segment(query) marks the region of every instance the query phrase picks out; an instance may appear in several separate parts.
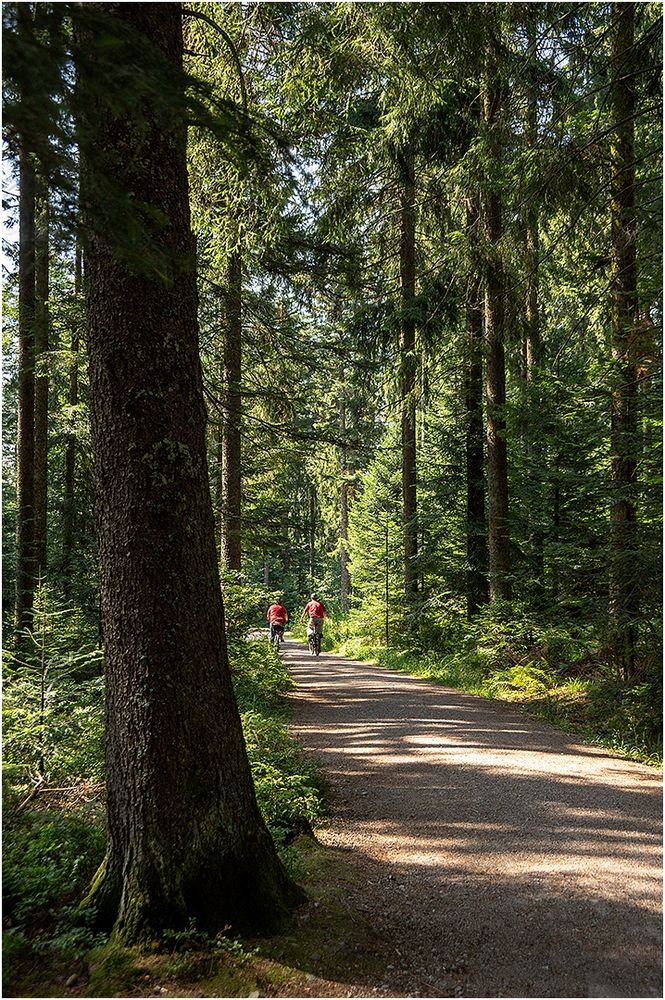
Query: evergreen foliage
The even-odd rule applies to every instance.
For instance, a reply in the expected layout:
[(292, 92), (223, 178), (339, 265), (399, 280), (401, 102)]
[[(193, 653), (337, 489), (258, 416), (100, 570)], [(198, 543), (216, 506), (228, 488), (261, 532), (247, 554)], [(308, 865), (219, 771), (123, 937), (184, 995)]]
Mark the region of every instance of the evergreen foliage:
[[(322, 815), (321, 780), (288, 739), (282, 699), (290, 683), (274, 652), (246, 638), (278, 596), (295, 622), (312, 589), (332, 612), (323, 644), (479, 694), (512, 700), (628, 755), (653, 762), (661, 755), (662, 571), (662, 11), (660, 4), (261, 3), (189, 3), (182, 11), (185, 70), (176, 71), (119, 24), (111, 5), (31, 3), (3, 5), (8, 236), (4, 288), (3, 583), (7, 907), (13, 923), (4, 941), (16, 958), (55, 940), (76, 951), (93, 943), (94, 930), (67, 917), (104, 851), (99, 810), (47, 808), (48, 787), (91, 788), (96, 802), (104, 776), (104, 648), (90, 418), (85, 262), (91, 236), (107, 243), (129, 268), (166, 291), (183, 284), (182, 264), (164, 249), (169, 220), (146, 199), (122, 190), (99, 166), (94, 110), (100, 101), (117, 115), (149, 108), (135, 130), (186, 121), (191, 221), (196, 253), (200, 361), (207, 413), (206, 450), (231, 667), (259, 804), (273, 837), (284, 846), (298, 824)], [(29, 385), (48, 375), (46, 554), (40, 577), (32, 528), (30, 461)], [(25, 195), (34, 174), (49, 204), (47, 299), (37, 302)], [(495, 459), (488, 420), (507, 456), (504, 522), (488, 502), (488, 468)], [(490, 587), (485, 556), (504, 541), (502, 588)], [(488, 376), (505, 379), (505, 402), (487, 404)], [(38, 316), (46, 323), (48, 350), (32, 356)], [(490, 517), (470, 518), (470, 485)], [(229, 532), (237, 534), (233, 566), (223, 556)], [(15, 598), (31, 605), (15, 628)], [(80, 207), (98, 205), (83, 231)], [(470, 392), (470, 360), (480, 381)], [(633, 202), (621, 185), (630, 174)], [(503, 314), (487, 316), (490, 298)], [(619, 261), (627, 242), (631, 265)]]

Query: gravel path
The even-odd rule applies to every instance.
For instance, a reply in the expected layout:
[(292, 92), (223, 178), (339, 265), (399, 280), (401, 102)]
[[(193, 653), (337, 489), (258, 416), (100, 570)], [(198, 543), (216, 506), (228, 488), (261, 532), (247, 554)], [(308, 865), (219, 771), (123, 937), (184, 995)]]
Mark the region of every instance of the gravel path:
[(350, 850), (360, 878), (349, 902), (372, 921), (390, 945), (382, 991), (391, 995), (502, 997), (661, 997), (662, 890), (660, 841), (662, 780), (659, 771), (612, 756), (600, 749), (574, 743), (570, 737), (507, 706), (368, 665), (323, 653), (317, 661), (300, 643), (286, 641), (283, 655), (297, 686), (293, 698), (295, 735), (319, 758), (331, 785), (332, 823), (317, 836), (325, 844)]

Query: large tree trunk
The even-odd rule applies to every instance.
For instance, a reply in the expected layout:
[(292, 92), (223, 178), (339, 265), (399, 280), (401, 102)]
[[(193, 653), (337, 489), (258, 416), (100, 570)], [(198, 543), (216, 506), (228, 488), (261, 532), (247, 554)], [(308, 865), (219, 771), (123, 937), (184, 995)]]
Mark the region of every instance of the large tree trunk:
[[(489, 584), (491, 600), (510, 599), (511, 593), (507, 447), (504, 409), (506, 400), (504, 342), (504, 303), (506, 292), (504, 271), (501, 256), (502, 221), (501, 216), (501, 197), (495, 186), (496, 182), (490, 178), (484, 200), (484, 227), (489, 257), (485, 277), (486, 398), (487, 404)], [(483, 121), (488, 144), (488, 154), (495, 163), (501, 157), (501, 145), (497, 133), (501, 105), (501, 91), (494, 46), (488, 46), (483, 93)]]
[[(34, 402), (35, 388), (34, 365), (35, 283), (35, 169), (30, 155), (21, 147), (19, 156), (19, 286), (18, 361), (18, 415), (16, 480), (17, 500), (15, 622), (17, 630), (31, 626), (35, 583), (34, 523)], [(25, 11), (28, 4), (19, 6), (19, 11)]]
[(400, 159), (400, 300), (401, 316), (399, 350), (399, 387), (401, 411), (402, 503), (402, 525), (404, 566), (403, 575), (404, 592), (407, 604), (413, 601), (418, 589), (417, 461), (416, 450), (416, 395), (417, 363), (415, 339), (415, 319), (414, 315), (416, 270), (415, 263), (415, 181), (413, 155), (408, 151)]
[(49, 349), (49, 213), (48, 188), (45, 179), (40, 176), (37, 188), (35, 259), (35, 365), (36, 369), (34, 395), (34, 432), (35, 436), (34, 455), (35, 569), (38, 579), (45, 580), (47, 563), (47, 507), (48, 485), (48, 426), (49, 380), (45, 365), (45, 356)]
[[(488, 599), (487, 557), (487, 530), (485, 508), (484, 437), (482, 397), (483, 383), (482, 359), (483, 351), (483, 318), (481, 279), (473, 277), (469, 281), (467, 289), (466, 321), (465, 396), (466, 420), (466, 541), (468, 569), (467, 574), (467, 612), (470, 619)], [(479, 211), (477, 201), (472, 195), (467, 201), (466, 221), (471, 240), (476, 239), (479, 222)]]
[[(114, 87), (128, 87), (125, 77), (107, 82), (108, 101), (88, 103), (84, 128), (86, 262), (92, 438), (95, 457), (98, 535), (106, 657), (107, 857), (92, 896), (103, 924), (114, 924), (120, 939), (136, 942), (195, 918), (201, 928), (216, 931), (228, 924), (239, 929), (273, 924), (301, 894), (284, 873), (258, 809), (229, 673), (205, 448), (206, 419), (199, 354), (194, 244), (190, 228), (184, 121), (166, 104), (158, 117), (151, 96), (157, 88), (177, 101), (181, 86), (182, 36), (180, 4), (100, 4), (110, 18), (103, 31), (96, 16), (86, 31), (86, 9), (80, 10), (87, 59), (81, 70), (81, 101), (89, 102), (99, 77), (88, 60), (108, 52), (107, 38), (116, 26), (124, 42), (113, 49), (114, 67), (130, 61), (124, 46), (131, 44), (143, 82), (153, 74), (153, 86), (120, 117)], [(109, 184), (148, 208), (155, 223), (140, 258), (126, 257), (108, 226), (98, 228)], [(105, 185), (99, 187), (97, 171), (104, 171)], [(168, 270), (164, 281), (150, 276)]]
[(615, 382), (612, 397), (611, 438), (611, 477), (612, 481), (610, 607), (613, 656), (618, 669), (626, 680), (635, 673), (635, 621), (638, 609), (636, 490), (638, 441), (637, 376), (635, 357), (636, 328), (638, 319), (636, 241), (634, 123), (636, 101), (633, 62), (635, 3), (613, 3), (612, 8), (612, 113), (614, 125), (611, 146), (611, 205), (612, 267), (611, 275), (612, 337)]
[(222, 453), (221, 478), (221, 564), (227, 569), (239, 572), (241, 568), (242, 527), (241, 522), (242, 492), (241, 469), (241, 443), (242, 295), (242, 266), (240, 254), (234, 251), (228, 263), (226, 287), (226, 317), (224, 347), (224, 399), (221, 449)]

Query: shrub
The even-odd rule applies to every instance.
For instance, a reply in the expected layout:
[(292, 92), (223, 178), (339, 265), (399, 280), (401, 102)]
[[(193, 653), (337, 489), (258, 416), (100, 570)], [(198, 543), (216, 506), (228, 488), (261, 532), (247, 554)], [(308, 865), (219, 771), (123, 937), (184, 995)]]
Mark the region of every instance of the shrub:
[(18, 655), (12, 651), (4, 652), (3, 746), (5, 763), (48, 774), (60, 781), (81, 777), (99, 781), (103, 780), (103, 703), (102, 652), (97, 645), (97, 636), (92, 636), (79, 610), (58, 599), (49, 588), (42, 586), (36, 593), (33, 628), (21, 632)]
[(60, 960), (69, 961), (78, 958), (103, 940), (104, 936), (95, 933), (92, 927), (93, 911), (83, 912), (76, 905), (103, 859), (105, 848), (105, 833), (101, 809), (97, 807), (77, 811), (33, 810), (7, 821), (3, 843), (3, 900), (6, 929), (3, 935), (3, 979), (6, 995), (12, 991), (11, 985), (21, 960), (30, 955), (57, 955)]
[(241, 715), (246, 744), (254, 779), (258, 803), (267, 824), (278, 841), (283, 841), (302, 819), (312, 822), (324, 812), (322, 785), (315, 766), (307, 760), (289, 734), (287, 726), (287, 708), (280, 695), (294, 685), (280, 658), (266, 642), (246, 642), (234, 648), (233, 663), (235, 688)]

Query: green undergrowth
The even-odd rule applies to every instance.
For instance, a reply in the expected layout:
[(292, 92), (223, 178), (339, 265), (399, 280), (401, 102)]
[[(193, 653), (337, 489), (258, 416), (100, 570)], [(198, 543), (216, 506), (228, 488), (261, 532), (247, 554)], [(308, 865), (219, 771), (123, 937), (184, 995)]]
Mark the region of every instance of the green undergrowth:
[(280, 657), (262, 641), (250, 642), (236, 641), (229, 644), (229, 650), (234, 669), (234, 683), (259, 805), (277, 844), (284, 844), (301, 826), (303, 820), (312, 824), (324, 814), (324, 789), (320, 773), (310, 759), (303, 754), (288, 732), (289, 708), (283, 696), (294, 685)]
[[(92, 647), (85, 659), (67, 658), (65, 636), (49, 640), (52, 659), (46, 708), (41, 710), (39, 694), (40, 672), (33, 662), (24, 670), (9, 664), (4, 707), (6, 745), (3, 772), (3, 896), (4, 902), (3, 975), (5, 995), (44, 995), (43, 978), (47, 969), (61, 985), (79, 971), (82, 982), (88, 982), (87, 956), (92, 948), (105, 947), (106, 937), (95, 932), (89, 919), (77, 908), (105, 853), (103, 733), (103, 685), (99, 673), (99, 658)], [(229, 658), (259, 806), (286, 865), (296, 879), (303, 868), (291, 841), (324, 814), (324, 790), (319, 772), (290, 737), (288, 730), (288, 708), (284, 695), (293, 684), (280, 659), (265, 642), (246, 642), (233, 632), (229, 637)], [(40, 780), (38, 771), (43, 763), (43, 780), (35, 797), (26, 804), (29, 793)], [(118, 958), (118, 978), (125, 975), (127, 962)]]
[(386, 970), (385, 942), (366, 914), (356, 911), (349, 903), (349, 890), (358, 883), (359, 875), (345, 852), (321, 846), (313, 837), (298, 836), (288, 848), (292, 859), (297, 859), (298, 876), (307, 893), (307, 902), (295, 911), (279, 933), (267, 937), (242, 939), (203, 933), (194, 925), (165, 935), (160, 947), (152, 951), (126, 947), (113, 940), (95, 945), (79, 960), (39, 967), (35, 965), (24, 975), (22, 996), (65, 996), (108, 997), (169, 995), (182, 997), (325, 996), (328, 982), (375, 985)]
[(328, 995), (319, 985), (334, 982), (374, 985), (385, 971), (384, 943), (366, 915), (349, 906), (349, 890), (358, 883), (359, 875), (345, 852), (324, 847), (310, 837), (298, 837), (289, 848), (298, 862), (299, 878), (307, 893), (307, 902), (297, 910), (279, 934), (251, 940), (207, 935), (192, 927), (166, 936), (161, 951), (149, 954), (113, 943), (94, 949), (88, 956), (88, 976), (76, 994), (86, 996), (151, 996), (163, 991), (170, 996), (236, 997), (285, 995), (289, 996)]
[(591, 628), (572, 623), (554, 622), (527, 614), (517, 617), (487, 611), (472, 624), (460, 617), (440, 625), (436, 649), (422, 649), (417, 641), (411, 648), (400, 649), (381, 646), (372, 636), (360, 635), (342, 639), (343, 632), (349, 633), (349, 623), (338, 623), (331, 637), (336, 652), (352, 659), (369, 660), (387, 668), (425, 678), (468, 693), (512, 703), (571, 733), (626, 757), (654, 766), (662, 766), (662, 677), (656, 661), (647, 661), (639, 680), (630, 685), (621, 682), (606, 663), (596, 635)]
[(85, 951), (52, 951), (47, 960), (36, 955), (21, 964), (22, 976), (5, 995), (40, 996), (124, 997), (161, 995), (235, 997), (283, 995), (292, 996), (325, 995), (328, 982), (373, 986), (385, 972), (386, 944), (367, 914), (354, 909), (348, 896), (361, 877), (347, 852), (325, 847), (309, 836), (299, 836), (288, 847), (308, 900), (295, 911), (279, 933), (259, 938), (233, 938), (222, 934), (213, 936), (199, 931), (193, 923), (186, 929), (165, 934), (160, 946), (152, 950), (125, 947), (114, 940), (91, 939)]

